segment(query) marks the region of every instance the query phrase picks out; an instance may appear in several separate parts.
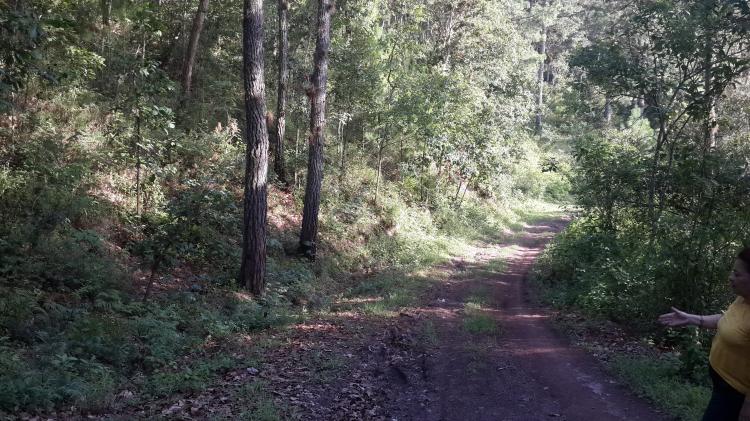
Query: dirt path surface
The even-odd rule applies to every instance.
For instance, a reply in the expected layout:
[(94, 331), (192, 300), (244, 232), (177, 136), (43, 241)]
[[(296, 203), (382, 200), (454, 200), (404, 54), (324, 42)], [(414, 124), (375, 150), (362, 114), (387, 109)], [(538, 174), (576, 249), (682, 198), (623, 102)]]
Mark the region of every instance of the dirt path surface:
[(453, 263), (454, 276), (434, 292), (429, 303), (409, 317), (425, 331), (431, 332), (433, 346), (426, 346), (420, 368), (410, 367), (412, 376), (391, 376), (388, 413), (393, 420), (547, 420), (551, 419), (592, 421), (607, 420), (663, 420), (668, 418), (658, 413), (613, 380), (589, 354), (574, 347), (552, 330), (545, 311), (530, 304), (527, 295), (526, 276), (534, 260), (549, 240), (564, 227), (565, 221), (557, 220), (529, 226), (509, 244), (477, 249), (475, 257)]
[[(247, 351), (234, 356), (235, 364), (218, 382), (201, 390), (147, 402), (126, 404), (118, 410), (93, 417), (110, 420), (152, 419), (199, 420), (209, 419), (296, 420), (448, 421), (453, 420), (571, 420), (575, 421), (668, 420), (616, 383), (588, 353), (572, 346), (552, 330), (547, 312), (529, 303), (526, 274), (546, 243), (567, 224), (564, 220), (553, 220), (526, 227), (510, 241), (477, 246), (463, 258), (416, 276), (430, 285), (427, 295), (412, 298), (402, 310), (366, 308), (369, 303), (377, 303), (382, 297), (362, 297), (340, 301), (332, 311), (283, 328), (245, 337)], [(408, 282), (401, 274), (393, 282)]]

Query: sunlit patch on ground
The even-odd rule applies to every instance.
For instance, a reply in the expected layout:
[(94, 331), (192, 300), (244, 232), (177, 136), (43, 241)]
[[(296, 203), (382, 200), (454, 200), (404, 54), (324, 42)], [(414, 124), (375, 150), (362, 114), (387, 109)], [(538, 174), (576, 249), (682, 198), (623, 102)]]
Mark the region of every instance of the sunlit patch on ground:
[(338, 331), (338, 327), (330, 323), (318, 323), (310, 324), (304, 323), (306, 324), (301, 324), (293, 326), (292, 329), (304, 332), (310, 331), (331, 332)]

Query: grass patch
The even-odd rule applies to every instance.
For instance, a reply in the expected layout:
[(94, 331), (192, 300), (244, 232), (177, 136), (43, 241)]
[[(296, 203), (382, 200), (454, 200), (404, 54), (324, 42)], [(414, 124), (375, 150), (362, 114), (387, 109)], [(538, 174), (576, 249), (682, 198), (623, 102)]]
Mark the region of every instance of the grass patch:
[(475, 303), (469, 302), (466, 303), (464, 308), (465, 316), (463, 320), (463, 326), (466, 331), (472, 334), (479, 335), (485, 334), (488, 335), (493, 335), (499, 332), (497, 323), (495, 319), (482, 311), (482, 305)]
[[(504, 272), (507, 268), (508, 264), (507, 260), (503, 257), (491, 260), (487, 262), (482, 266), (482, 270), (491, 274), (500, 274)], [(506, 254), (510, 254), (509, 250)]]
[(385, 317), (393, 317), (398, 310), (415, 305), (419, 299), (435, 282), (434, 278), (422, 275), (417, 269), (409, 272), (403, 271), (390, 271), (375, 275), (355, 287), (347, 294), (350, 298), (359, 297), (367, 297), (372, 299), (361, 303), (359, 307), (362, 312), (369, 315)]
[(612, 360), (611, 366), (617, 375), (626, 381), (633, 390), (662, 407), (671, 414), (683, 420), (700, 420), (712, 393), (709, 387), (687, 383), (679, 376), (679, 360), (664, 358), (658, 359), (643, 357), (627, 357), (619, 356)]
[(463, 324), (466, 331), (473, 334), (496, 334), (498, 331), (498, 327), (495, 320), (486, 314), (478, 313), (468, 315), (464, 320)]
[(219, 374), (224, 372), (236, 366), (237, 362), (228, 356), (222, 355), (197, 361), (193, 364), (189, 364), (176, 370), (162, 371), (150, 376), (144, 388), (153, 396), (165, 396), (180, 392), (185, 393), (192, 393), (201, 391), (212, 384)]
[(248, 413), (246, 413), (243, 419), (255, 421), (280, 421), (283, 419), (280, 414), (279, 409), (273, 401), (267, 399), (261, 401), (256, 404), (256, 408)]
[(486, 307), (491, 304), (490, 293), (489, 289), (485, 286), (481, 286), (474, 289), (469, 296), (465, 300), (467, 304), (477, 305), (481, 308)]
[(239, 414), (239, 419), (250, 421), (279, 421), (287, 418), (286, 408), (280, 407), (275, 403), (271, 394), (267, 390), (267, 386), (265, 382), (259, 380), (246, 384), (238, 390), (237, 397), (242, 401), (247, 403), (248, 409)]

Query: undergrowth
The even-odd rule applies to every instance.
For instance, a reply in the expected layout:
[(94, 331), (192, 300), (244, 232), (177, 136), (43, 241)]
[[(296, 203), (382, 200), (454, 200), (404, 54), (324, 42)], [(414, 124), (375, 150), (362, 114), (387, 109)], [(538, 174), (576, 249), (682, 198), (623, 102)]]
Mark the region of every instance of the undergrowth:
[(610, 364), (614, 372), (628, 383), (632, 389), (680, 419), (688, 421), (700, 420), (710, 398), (711, 390), (706, 384), (696, 384), (685, 381), (684, 377), (680, 374), (680, 364), (677, 359), (670, 357), (659, 358), (619, 356)]
[[(668, 261), (656, 261), (656, 256), (645, 253), (637, 238), (626, 237), (623, 232), (617, 236), (592, 228), (591, 221), (584, 218), (572, 223), (567, 230), (557, 236), (536, 263), (531, 279), (539, 293), (535, 298), (566, 313), (578, 315), (578, 320), (560, 322), (564, 325), (570, 323), (594, 336), (600, 335), (606, 341), (609, 326), (615, 325), (632, 341), (635, 348), (646, 347), (649, 356), (644, 356), (616, 347), (608, 350), (607, 366), (637, 393), (651, 400), (656, 405), (679, 419), (690, 420), (700, 419), (710, 397), (710, 388), (708, 384), (708, 354), (712, 332), (690, 329), (662, 329), (655, 320), (659, 314), (668, 311), (671, 294), (664, 290), (664, 284), (657, 282)], [(719, 292), (712, 292), (714, 303), (725, 294)], [(652, 347), (656, 343), (660, 345), (658, 349)]]
[[(326, 185), (321, 211), (320, 258), (312, 263), (293, 256), (302, 191), (290, 195), (271, 189), (267, 294), (260, 298), (249, 297), (235, 282), (240, 248), (237, 227), (241, 226), (242, 145), (228, 133), (190, 133), (176, 139), (175, 162), (163, 162), (161, 169), (145, 176), (140, 216), (132, 192), (131, 162), (114, 160), (100, 152), (108, 140), (82, 132), (80, 142), (30, 141), (2, 145), (0, 156), (14, 156), (13, 171), (0, 167), (0, 380), (0, 413), (56, 411), (64, 408), (72, 414), (97, 413), (205, 389), (223, 373), (241, 364), (245, 346), (242, 336), (295, 323), (316, 312), (327, 312), (349, 299), (357, 310), (374, 316), (391, 316), (411, 305), (442, 276), (429, 268), (465, 253), (471, 243), (497, 238), (555, 208), (509, 191), (517, 204), (480, 197), (470, 191), (459, 206), (438, 196), (420, 202), (415, 191), (403, 191), (387, 180), (375, 199), (366, 166), (352, 165), (345, 183)], [(274, 411), (270, 404), (260, 404), (246, 414), (272, 420)], [(201, 136), (211, 139), (211, 149), (195, 140)]]

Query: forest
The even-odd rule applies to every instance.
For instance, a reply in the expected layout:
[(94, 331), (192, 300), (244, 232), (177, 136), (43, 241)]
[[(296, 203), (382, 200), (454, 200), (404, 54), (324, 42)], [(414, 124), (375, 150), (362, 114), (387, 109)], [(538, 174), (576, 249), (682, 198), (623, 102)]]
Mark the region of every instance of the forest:
[[(487, 371), (475, 366), (515, 331), (492, 313), (503, 309), (485, 278), (497, 278), (518, 263), (511, 256), (543, 245), (523, 242), (540, 225), (554, 231), (524, 281), (540, 307), (554, 313), (559, 330), (607, 338), (617, 331), (619, 346), (595, 343), (593, 352), (605, 355), (605, 370), (665, 414), (681, 419), (699, 419), (709, 397), (708, 360), (712, 331), (663, 328), (655, 319), (673, 306), (698, 314), (720, 313), (733, 300), (727, 279), (738, 251), (750, 243), (750, 3), (744, 0), (91, 0), (0, 0), (0, 419), (396, 419), (392, 382), (406, 388), (430, 381), (425, 366), (454, 327), (424, 314), (450, 301), (446, 287), (475, 275), (483, 279), (456, 299), (462, 350), (474, 341), (470, 375)], [(398, 419), (451, 419), (404, 413)], [(357, 371), (366, 362), (386, 369)], [(477, 351), (486, 336), (495, 342)]]

